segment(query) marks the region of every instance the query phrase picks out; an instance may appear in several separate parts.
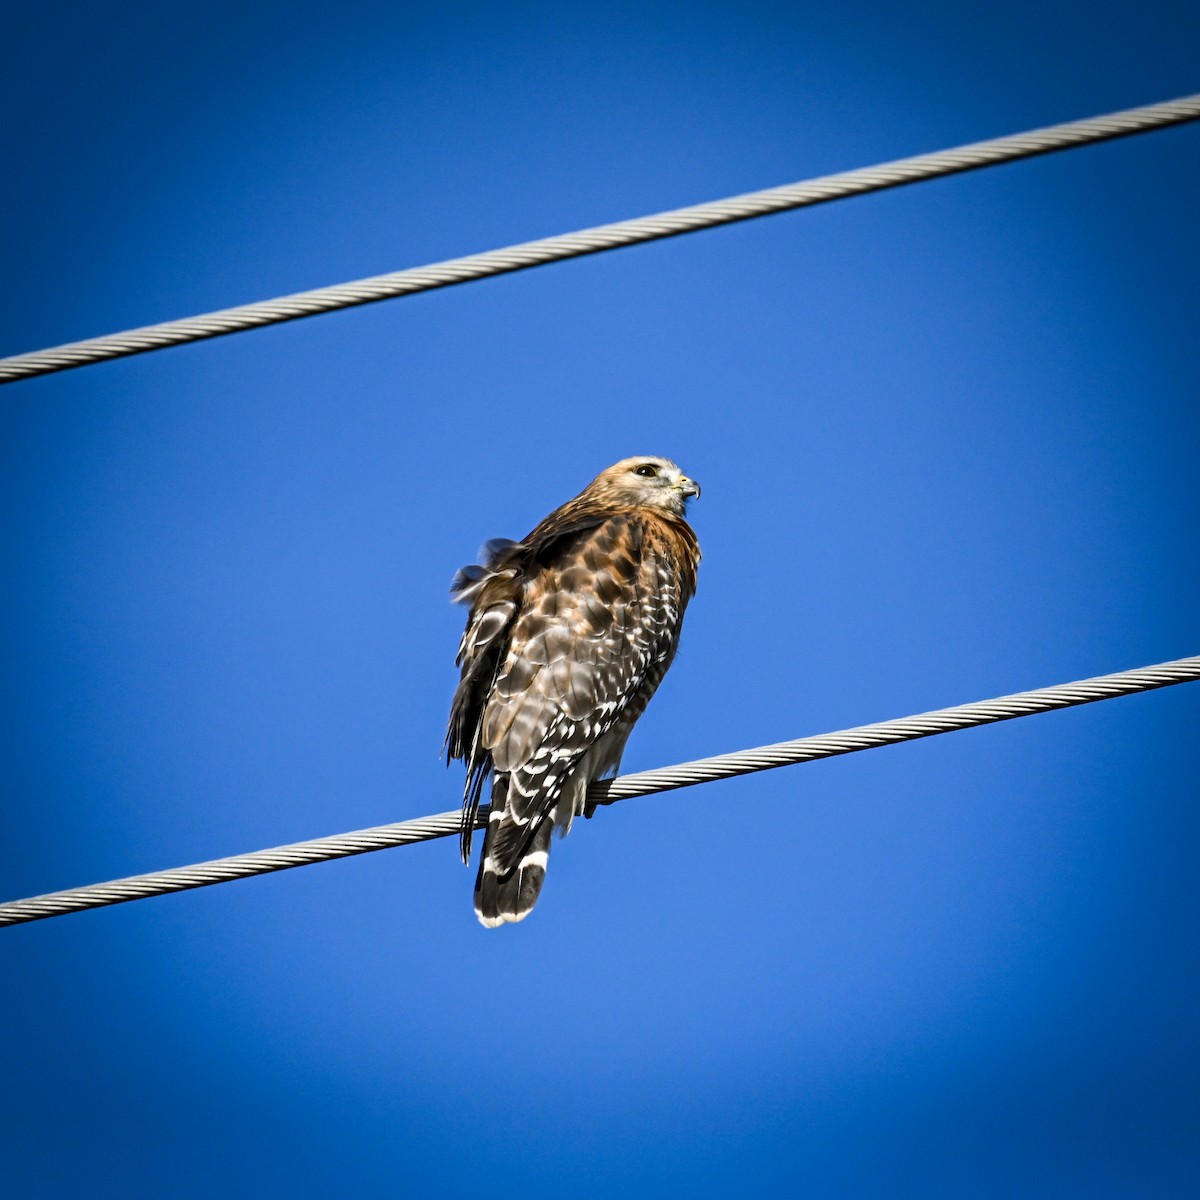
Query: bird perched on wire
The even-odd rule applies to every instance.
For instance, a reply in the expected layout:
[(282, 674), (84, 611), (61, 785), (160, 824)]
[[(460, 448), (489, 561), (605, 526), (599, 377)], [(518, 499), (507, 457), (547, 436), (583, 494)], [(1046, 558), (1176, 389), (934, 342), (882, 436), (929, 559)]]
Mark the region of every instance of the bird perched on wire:
[(676, 652), (685, 609), (695, 590), (700, 553), (695, 533), (684, 518), (688, 499), (700, 496), (700, 487), (667, 458), (639, 456), (622, 460), (601, 473), (580, 494), (549, 515), (522, 541), (495, 540), (484, 546), (484, 564), (462, 568), (451, 585), (452, 598), (471, 605), (457, 658), (462, 677), (454, 695), (445, 745), (448, 760), (461, 759), (467, 767), (461, 834), (462, 860), (468, 862), (483, 786), (492, 777), (491, 804), (474, 896), (476, 915), (488, 928), (523, 919), (534, 906), (544, 880), (552, 829), (567, 833), (575, 815), (592, 815), (585, 802), (589, 784), (618, 767), (629, 733), (662, 680)]

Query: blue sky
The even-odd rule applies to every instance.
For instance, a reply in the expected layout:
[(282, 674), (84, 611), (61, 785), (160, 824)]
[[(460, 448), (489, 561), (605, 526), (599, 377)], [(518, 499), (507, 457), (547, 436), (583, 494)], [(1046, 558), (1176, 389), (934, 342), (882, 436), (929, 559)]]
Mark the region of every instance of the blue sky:
[[(678, 661), (631, 741), (624, 766), (638, 769), (1198, 653), (1197, 438), (1200, 129), (1183, 128), (2, 389), (3, 893), (6, 899), (453, 808), (462, 781), (438, 759), (462, 614), (446, 602), (449, 579), (487, 537), (520, 535), (612, 461), (635, 452), (671, 455), (705, 486), (692, 515), (706, 555)], [(1181, 688), (616, 806), (557, 846), (542, 903), (523, 926), (487, 933), (471, 914), (471, 875), (444, 841), (0, 932), (3, 1177), (20, 1200), (92, 1195), (633, 1196), (1194, 1196), (1200, 1163), (1195, 750), (1200, 688)], [(0, 354), (44, 346), (1196, 91), (1200, 17), (1191, 5), (492, 5), (69, 5), (8, 5), (0, 132), (5, 171)]]

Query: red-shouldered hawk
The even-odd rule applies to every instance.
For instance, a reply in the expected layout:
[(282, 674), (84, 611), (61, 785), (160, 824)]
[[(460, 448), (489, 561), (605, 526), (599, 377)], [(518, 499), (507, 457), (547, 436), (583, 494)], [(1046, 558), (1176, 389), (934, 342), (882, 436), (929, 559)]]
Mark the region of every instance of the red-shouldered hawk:
[(464, 862), (468, 861), (484, 781), (492, 775), (491, 806), (474, 898), (477, 917), (488, 928), (523, 919), (533, 907), (544, 881), (552, 828), (567, 832), (574, 817), (585, 812), (587, 785), (618, 767), (628, 735), (664, 676), (676, 652), (685, 609), (695, 590), (700, 553), (696, 537), (685, 518), (686, 502), (701, 491), (670, 459), (645, 456), (626, 459), (605, 470), (579, 495), (549, 515), (522, 542), (492, 541), (484, 548), (484, 565), (464, 567), (453, 580), (452, 597), (471, 606), (457, 659), (462, 675), (453, 701), (446, 740), (447, 758), (467, 763), (461, 841)]

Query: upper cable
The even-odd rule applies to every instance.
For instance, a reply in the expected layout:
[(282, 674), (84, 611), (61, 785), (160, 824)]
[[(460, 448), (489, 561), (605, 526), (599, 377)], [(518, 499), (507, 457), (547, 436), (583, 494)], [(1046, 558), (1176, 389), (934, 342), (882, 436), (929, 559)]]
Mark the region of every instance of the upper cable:
[(1052, 126), (669, 211), (528, 242), (496, 250), (153, 325), (0, 359), (0, 384), (328, 312), (453, 285), (749, 219), (1193, 121), (1200, 118), (1200, 93), (1186, 97)]

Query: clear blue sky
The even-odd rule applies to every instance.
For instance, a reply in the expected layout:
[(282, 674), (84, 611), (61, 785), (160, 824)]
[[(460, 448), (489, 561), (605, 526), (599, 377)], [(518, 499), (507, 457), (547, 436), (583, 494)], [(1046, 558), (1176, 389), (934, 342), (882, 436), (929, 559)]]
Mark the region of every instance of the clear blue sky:
[[(462, 778), (438, 760), (462, 612), (446, 603), (449, 579), (487, 537), (520, 535), (614, 459), (666, 453), (705, 485), (693, 517), (706, 555), (678, 661), (629, 745), (631, 770), (1199, 653), (1200, 128), (1185, 128), (18, 385), (1, 390), (3, 720), (0, 891), (7, 899), (453, 808)], [(484, 932), (470, 911), (472, 877), (449, 840), (0, 932), (0, 1178), (12, 1199), (229, 1196), (1182, 1197), (1197, 1194), (1200, 1087), (1196, 744), (1200, 686), (1192, 686), (616, 806), (559, 844), (537, 913), (518, 928)], [(470, 5), (215, 3), (189, 7), (10, 0), (0, 86), (2, 354), (35, 348), (1200, 90), (1200, 14), (1193, 3)]]

